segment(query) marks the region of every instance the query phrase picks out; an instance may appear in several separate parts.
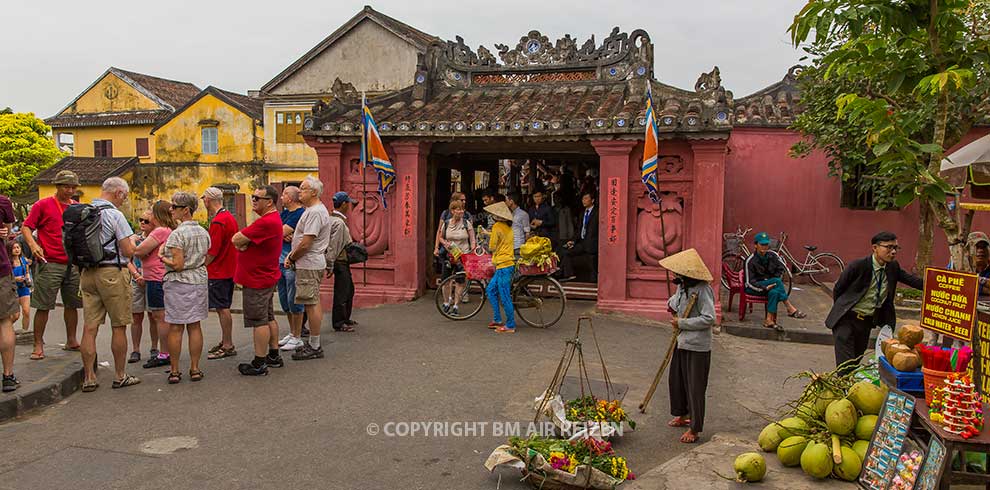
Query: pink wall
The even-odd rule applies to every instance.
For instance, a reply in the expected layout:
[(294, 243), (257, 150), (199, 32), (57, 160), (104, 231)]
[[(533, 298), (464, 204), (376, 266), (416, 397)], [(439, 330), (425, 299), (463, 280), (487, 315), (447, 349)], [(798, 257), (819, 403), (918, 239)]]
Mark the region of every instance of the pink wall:
[[(896, 233), (903, 248), (898, 259), (905, 266), (913, 266), (918, 236), (918, 213), (916, 204), (900, 211), (850, 210), (839, 206), (840, 184), (837, 178), (829, 177), (826, 157), (820, 153), (800, 160), (788, 156), (789, 149), (799, 138), (795, 132), (784, 129), (765, 129), (735, 128), (731, 134), (725, 172), (725, 191), (724, 232), (733, 232), (738, 226), (754, 228), (748, 238), (758, 231), (766, 231), (776, 237), (782, 230), (788, 233), (788, 248), (800, 261), (805, 255), (802, 245), (815, 244), (823, 251), (835, 252), (847, 261), (869, 254), (869, 240), (877, 231), (886, 230)], [(946, 264), (949, 258), (944, 233), (936, 229), (935, 264)], [(973, 230), (990, 231), (990, 213), (978, 213)], [(967, 135), (962, 144), (967, 143), (987, 133), (986, 127)]]

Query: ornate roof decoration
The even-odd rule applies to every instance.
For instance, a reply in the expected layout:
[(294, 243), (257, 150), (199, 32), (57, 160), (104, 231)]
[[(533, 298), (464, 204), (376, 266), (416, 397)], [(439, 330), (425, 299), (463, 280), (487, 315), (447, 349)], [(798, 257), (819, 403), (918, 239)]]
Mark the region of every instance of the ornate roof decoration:
[(736, 101), (734, 109), (734, 126), (741, 127), (785, 127), (793, 123), (795, 117), (802, 112), (800, 90), (797, 83), (797, 79), (802, 69), (801, 65), (795, 65), (789, 69), (786, 75), (781, 81)]

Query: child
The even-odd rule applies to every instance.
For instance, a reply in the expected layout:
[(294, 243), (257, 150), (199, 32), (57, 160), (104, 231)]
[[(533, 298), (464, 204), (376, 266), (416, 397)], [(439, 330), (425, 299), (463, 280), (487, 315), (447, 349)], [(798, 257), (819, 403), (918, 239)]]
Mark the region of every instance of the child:
[[(660, 265), (676, 275), (674, 281), (678, 288), (668, 301), (668, 309), (672, 315), (671, 323), (678, 340), (670, 362), (669, 385), (671, 414), (675, 417), (667, 424), (672, 427), (689, 427), (679, 440), (683, 443), (695, 443), (703, 429), (707, 388), (711, 358), (711, 339), (715, 316), (714, 292), (709, 284), (713, 277), (697, 252), (691, 248), (660, 260)], [(694, 305), (687, 311), (692, 297), (696, 297)]]
[(13, 267), (12, 272), (17, 290), (18, 300), (21, 307), (22, 332), (26, 332), (30, 331), (30, 300), (32, 284), (29, 267), (32, 262), (23, 255), (21, 245), (15, 241), (9, 241), (7, 245), (10, 261)]
[[(505, 202), (498, 202), (483, 208), (497, 220), (492, 229), (489, 244), (495, 269), (495, 274), (487, 286), (486, 292), (493, 309), (494, 315), (493, 320), (488, 327), (499, 333), (515, 333), (515, 327), (514, 311), (511, 295), (511, 285), (515, 264), (513, 243), (512, 214)], [(501, 320), (499, 302), (506, 313), (506, 320), (504, 324)]]

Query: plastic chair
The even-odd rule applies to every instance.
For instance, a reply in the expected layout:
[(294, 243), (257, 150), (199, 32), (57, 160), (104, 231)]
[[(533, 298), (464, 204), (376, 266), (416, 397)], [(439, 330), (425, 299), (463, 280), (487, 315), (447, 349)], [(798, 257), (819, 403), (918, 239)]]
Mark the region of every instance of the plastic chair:
[(744, 321), (747, 312), (751, 312), (754, 304), (767, 304), (767, 297), (762, 295), (756, 295), (748, 294), (745, 290), (744, 271), (734, 272), (729, 269), (727, 265), (723, 264), (723, 273), (729, 281), (729, 292), (728, 311), (731, 311), (732, 300), (735, 295), (739, 294), (739, 320)]

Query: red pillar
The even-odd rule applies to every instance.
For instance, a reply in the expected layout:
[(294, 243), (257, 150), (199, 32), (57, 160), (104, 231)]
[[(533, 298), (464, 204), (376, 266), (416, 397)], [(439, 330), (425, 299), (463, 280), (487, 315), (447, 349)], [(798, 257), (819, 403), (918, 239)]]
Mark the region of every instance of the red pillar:
[(427, 202), (427, 158), (431, 143), (415, 141), (395, 141), (389, 144), (395, 155), (396, 181), (395, 187), (390, 197), (389, 209), (392, 219), (392, 248), (395, 260), (394, 286), (390, 294), (394, 297), (386, 298), (386, 302), (409, 301), (422, 294), (426, 284), (426, 264), (430, 256), (427, 246), (426, 216)]
[[(604, 310), (624, 310), (627, 297), (628, 245), (630, 236), (635, 236), (635, 227), (631, 225), (628, 192), (631, 150), (637, 145), (638, 141), (624, 141), (609, 140), (591, 142), (600, 158), (600, 194), (596, 203), (599, 215), (598, 296), (598, 307)], [(618, 216), (615, 220), (618, 230), (611, 234), (609, 213), (614, 210)]]
[[(340, 143), (314, 143), (310, 140), (310, 144), (316, 150), (318, 158), (318, 169), (319, 179), (324, 183), (324, 191), (320, 199), (329, 210), (333, 210), (332, 196), (340, 186), (343, 165), (342, 156), (344, 144)], [(326, 314), (332, 309), (333, 280), (325, 280), (321, 282), (320, 293), (321, 304)]]
[(691, 219), (691, 231), (687, 246), (696, 249), (710, 270), (715, 280), (712, 285), (716, 299), (716, 312), (721, 322), (721, 308), (719, 300), (720, 290), (718, 285), (721, 269), (721, 256), (725, 177), (726, 140), (693, 140), (691, 146), (694, 156), (694, 179), (692, 192), (693, 208)]

